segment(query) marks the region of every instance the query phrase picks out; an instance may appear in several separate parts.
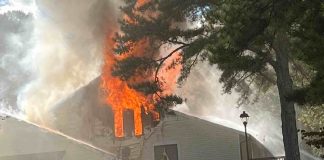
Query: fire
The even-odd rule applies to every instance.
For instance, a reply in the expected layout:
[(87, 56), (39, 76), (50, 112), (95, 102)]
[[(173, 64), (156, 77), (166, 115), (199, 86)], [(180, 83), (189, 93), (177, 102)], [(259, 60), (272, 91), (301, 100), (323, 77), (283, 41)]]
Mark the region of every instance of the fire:
[[(150, 98), (145, 96), (141, 93), (133, 89), (128, 86), (127, 82), (123, 81), (117, 77), (112, 76), (113, 67), (118, 59), (126, 58), (129, 54), (121, 56), (117, 56), (113, 54), (112, 48), (107, 47), (106, 52), (104, 55), (104, 60), (103, 73), (101, 77), (101, 88), (107, 92), (106, 99), (105, 97), (105, 102), (111, 106), (114, 113), (115, 137), (124, 137), (123, 117), (123, 113), (126, 109), (130, 109), (134, 111), (134, 128), (135, 128), (134, 132), (136, 136), (142, 135), (143, 128), (142, 123), (142, 116), (141, 118), (142, 110), (142, 106), (146, 113), (152, 112), (154, 120), (159, 120), (159, 115), (154, 110), (155, 108), (152, 99), (150, 102)], [(113, 46), (112, 38), (110, 36), (107, 41), (108, 41), (108, 46)]]
[[(143, 56), (145, 53), (145, 49), (147, 49), (150, 45), (147, 40), (144, 39), (136, 44), (130, 53), (119, 55), (114, 54), (112, 48), (116, 43), (112, 40), (113, 36), (109, 35), (107, 38), (105, 51), (104, 54), (104, 62), (102, 71), (100, 88), (105, 92), (105, 103), (111, 106), (114, 113), (114, 128), (115, 136), (119, 138), (124, 137), (124, 128), (123, 115), (124, 111), (128, 109), (133, 110), (134, 114), (134, 133), (137, 137), (143, 134), (142, 116), (142, 108), (144, 108), (145, 114), (151, 113), (154, 121), (159, 121), (160, 117), (159, 113), (155, 111), (154, 100), (156, 100), (154, 96), (147, 96), (129, 87), (126, 81), (124, 81), (117, 77), (112, 75), (113, 68), (117, 61), (126, 58), (131, 55), (139, 56)], [(162, 74), (166, 74), (170, 73), (173, 75), (165, 76), (167, 81), (175, 84), (175, 74), (179, 73), (180, 69), (177, 66), (174, 71), (170, 72), (162, 72)], [(136, 5), (140, 6), (144, 4), (150, 0), (138, 0)], [(134, 77), (132, 80), (136, 82), (144, 79), (141, 77)], [(131, 23), (135, 23), (126, 16), (124, 16), (124, 19)], [(172, 87), (167, 88), (167, 92), (171, 94)]]
[(166, 60), (164, 65), (161, 69), (160, 73), (158, 77), (164, 82), (163, 89), (163, 95), (169, 95), (173, 93), (176, 87), (178, 76), (181, 71), (182, 67), (181, 65), (177, 64), (172, 68), (169, 68), (170, 65), (172, 65), (172, 63), (179, 63), (177, 62), (182, 60), (181, 59), (180, 52), (177, 52), (168, 59)]

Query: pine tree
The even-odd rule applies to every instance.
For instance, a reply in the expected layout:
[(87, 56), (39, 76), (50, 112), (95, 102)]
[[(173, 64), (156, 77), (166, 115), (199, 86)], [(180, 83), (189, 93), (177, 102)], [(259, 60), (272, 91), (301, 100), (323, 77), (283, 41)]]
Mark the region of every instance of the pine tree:
[[(319, 131), (309, 131), (301, 130), (302, 138), (302, 139), (306, 141), (306, 145), (307, 144), (314, 147), (318, 149), (323, 148), (324, 148), (324, 126), (322, 129), (321, 127)], [(320, 158), (324, 158), (324, 154), (320, 155), (322, 157)]]
[[(153, 72), (155, 77), (152, 81), (134, 85), (139, 90), (145, 91), (149, 94), (154, 94), (161, 91), (160, 80), (157, 76), (165, 61), (173, 55), (180, 52), (181, 59), (175, 60), (169, 67), (173, 67), (178, 64), (182, 65), (181, 75), (178, 80), (181, 85), (197, 62), (207, 60), (212, 64), (216, 64), (222, 72), (220, 79), (226, 93), (230, 93), (233, 88), (237, 88), (243, 92), (242, 97), (246, 96), (245, 91), (252, 88), (248, 87), (253, 83), (263, 85), (276, 85), (280, 99), (283, 141), (287, 160), (300, 160), (296, 123), (295, 102), (304, 103), (323, 103), (322, 98), (315, 95), (324, 93), (322, 86), (324, 74), (320, 71), (324, 63), (319, 57), (323, 57), (323, 1), (319, 0), (306, 1), (300, 0), (260, 0), (256, 1), (240, 0), (150, 0), (139, 6), (135, 0), (125, 0), (125, 6), (121, 8), (126, 16), (120, 21), (121, 33), (116, 36), (117, 45), (115, 49), (117, 54), (126, 54), (141, 41), (145, 40), (150, 43), (150, 48), (144, 50), (145, 54), (139, 54), (131, 52), (135, 55), (122, 60), (116, 65), (114, 75), (122, 77), (126, 81), (135, 75), (144, 75), (143, 73)], [(294, 83), (291, 73), (291, 63), (296, 60), (301, 61), (311, 69), (313, 77), (306, 87), (300, 88)], [(173, 50), (161, 57), (155, 54), (164, 46), (174, 46)]]

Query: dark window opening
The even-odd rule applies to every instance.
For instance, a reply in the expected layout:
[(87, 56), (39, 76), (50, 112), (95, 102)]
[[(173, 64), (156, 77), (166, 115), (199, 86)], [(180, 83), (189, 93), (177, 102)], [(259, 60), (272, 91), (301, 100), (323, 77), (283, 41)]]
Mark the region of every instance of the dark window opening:
[(177, 144), (170, 144), (168, 145), (162, 145), (154, 146), (154, 160), (178, 160), (178, 153)]

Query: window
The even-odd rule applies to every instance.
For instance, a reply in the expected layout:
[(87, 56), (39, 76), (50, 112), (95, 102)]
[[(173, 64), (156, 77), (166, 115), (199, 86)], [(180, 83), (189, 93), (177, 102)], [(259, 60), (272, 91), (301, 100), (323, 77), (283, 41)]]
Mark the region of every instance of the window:
[(168, 145), (162, 145), (154, 146), (154, 160), (178, 160), (178, 153), (177, 144), (170, 144)]

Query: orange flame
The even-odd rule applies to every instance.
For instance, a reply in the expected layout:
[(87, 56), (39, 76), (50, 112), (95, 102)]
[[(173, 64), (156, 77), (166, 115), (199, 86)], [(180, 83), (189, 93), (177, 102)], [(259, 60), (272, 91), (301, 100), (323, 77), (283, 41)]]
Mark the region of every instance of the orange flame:
[[(101, 77), (101, 88), (107, 92), (107, 96), (105, 102), (111, 106), (114, 113), (115, 137), (124, 137), (123, 117), (123, 113), (126, 109), (130, 109), (134, 111), (134, 128), (135, 128), (134, 132), (136, 136), (142, 135), (142, 131), (143, 129), (142, 124), (142, 120), (141, 116), (142, 108), (143, 106), (146, 113), (152, 112), (154, 120), (159, 120), (159, 115), (154, 110), (155, 108), (153, 104), (153, 101), (149, 101), (149, 98), (145, 96), (141, 93), (133, 89), (128, 86), (127, 82), (123, 81), (117, 77), (112, 76), (112, 71), (117, 59), (126, 58), (129, 54), (121, 56), (117, 56), (113, 54), (109, 47), (104, 56), (104, 60), (103, 73)], [(108, 46), (113, 46), (114, 41), (113, 43), (110, 37), (108, 41)]]
[[(145, 95), (129, 87), (126, 81), (124, 81), (119, 78), (112, 75), (113, 68), (117, 61), (126, 58), (131, 55), (143, 56), (144, 52), (150, 45), (147, 40), (143, 40), (135, 44), (132, 49), (131, 53), (124, 54), (120, 56), (113, 54), (112, 46), (116, 44), (112, 39), (111, 34), (107, 39), (105, 48), (103, 69), (102, 71), (100, 88), (105, 92), (105, 103), (111, 106), (114, 113), (114, 128), (115, 136), (119, 138), (124, 137), (124, 131), (123, 112), (127, 109), (134, 110), (134, 133), (137, 137), (143, 134), (142, 117), (141, 118), (143, 107), (146, 114), (151, 113), (153, 117), (153, 120), (158, 121), (160, 120), (160, 115), (155, 110), (154, 101), (154, 97)], [(174, 71), (170, 72), (162, 72), (162, 74), (166, 74), (170, 73), (172, 75), (166, 76), (166, 81), (175, 84), (175, 79), (177, 73), (179, 73), (180, 69), (178, 66)], [(144, 4), (150, 0), (138, 0), (136, 5), (140, 6)], [(174, 87), (167, 88), (167, 93), (171, 93)], [(133, 21), (124, 15), (124, 19), (131, 23)], [(137, 79), (143, 79), (140, 77), (136, 77), (132, 80), (137, 81)], [(167, 83), (168, 86), (171, 83)]]
[[(183, 66), (179, 65), (179, 61), (181, 61), (182, 56), (181, 58), (180, 52), (177, 52), (174, 54), (168, 59), (164, 62), (164, 66), (161, 69), (158, 76), (164, 83), (162, 87), (163, 91), (163, 95), (169, 95), (173, 93), (176, 87), (177, 82), (179, 73), (181, 72), (182, 67)], [(177, 63), (174, 65), (172, 65), (172, 63)], [(174, 66), (170, 68), (169, 68), (170, 66)]]

